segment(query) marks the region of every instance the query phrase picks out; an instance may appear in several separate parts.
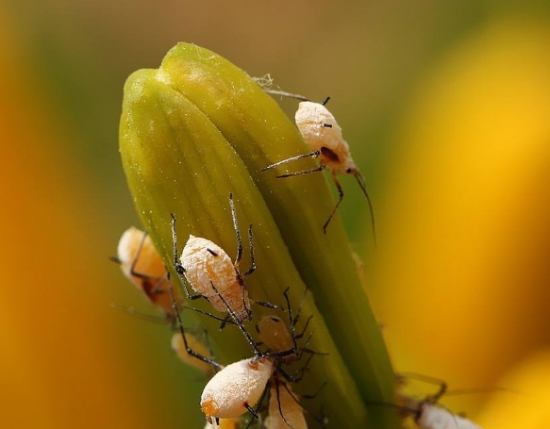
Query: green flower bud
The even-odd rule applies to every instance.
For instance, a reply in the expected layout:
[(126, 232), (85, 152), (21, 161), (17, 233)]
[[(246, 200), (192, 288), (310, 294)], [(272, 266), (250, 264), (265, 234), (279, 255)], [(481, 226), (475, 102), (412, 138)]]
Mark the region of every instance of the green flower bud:
[[(131, 75), (126, 83), (120, 131), (120, 148), (128, 183), (141, 219), (174, 278), (171, 227), (171, 212), (176, 216), (180, 251), (190, 234), (207, 238), (219, 245), (230, 255), (237, 246), (228, 202), (229, 194), (233, 194), (240, 228), (245, 232), (249, 224), (253, 225), (257, 271), (246, 279), (250, 297), (283, 305), (283, 291), (288, 288), (293, 309), (298, 307), (306, 287), (311, 291), (302, 310), (304, 318), (313, 315), (312, 326), (317, 326), (307, 348), (328, 354), (312, 358), (309, 373), (296, 389), (305, 393), (313, 391), (324, 381), (328, 383), (325, 394), (316, 400), (330, 418), (331, 426), (360, 427), (398, 427), (399, 422), (380, 406), (365, 406), (370, 402), (392, 402), (394, 385), (393, 373), (378, 325), (375, 320), (352, 258), (347, 237), (338, 217), (333, 220), (326, 235), (321, 228), (334, 204), (327, 182), (320, 174), (291, 179), (276, 179), (274, 173), (260, 171), (266, 166), (308, 150), (295, 127), (268, 95), (240, 69), (212, 52), (190, 44), (180, 43), (169, 52), (158, 70), (141, 70)], [(228, 327), (223, 331), (208, 329), (222, 363), (227, 364), (250, 354), (250, 348), (237, 330)], [(196, 300), (191, 305), (212, 312), (207, 303)], [(269, 314), (270, 310), (253, 307), (254, 315)], [(305, 169), (315, 167), (315, 161), (305, 159), (302, 165)], [(214, 327), (217, 323), (202, 316), (205, 326)]]

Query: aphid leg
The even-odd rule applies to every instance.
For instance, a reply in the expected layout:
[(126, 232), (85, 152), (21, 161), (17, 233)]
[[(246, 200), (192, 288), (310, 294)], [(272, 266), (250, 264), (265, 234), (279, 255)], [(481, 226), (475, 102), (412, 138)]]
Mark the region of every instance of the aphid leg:
[[(279, 387), (280, 383), (276, 382), (275, 387), (278, 410), (283, 420), (286, 424), (288, 426), (292, 429), (295, 429), (286, 418), (283, 412), (281, 405), (280, 396), (280, 392)], [(296, 400), (296, 399), (291, 391), (284, 384), (284, 386), (292, 399)], [(297, 404), (301, 407), (299, 403)]]
[[(174, 264), (174, 268), (178, 274), (182, 282), (183, 286), (187, 299), (192, 300), (197, 299), (203, 297), (203, 295), (199, 294), (192, 295), (188, 289), (187, 280), (185, 277), (185, 269), (178, 259), (178, 247), (177, 243), (176, 220), (175, 215), (171, 213), (172, 220), (171, 225), (172, 233)], [(172, 286), (170, 283), (169, 288), (171, 291)]]
[[(266, 397), (268, 390), (269, 389), (264, 389), (264, 390), (258, 402), (257, 407), (255, 411), (256, 415), (258, 416), (261, 409), (262, 409), (262, 405)], [(248, 425), (244, 428), (249, 429), (252, 424), (253, 424), (255, 420), (260, 420), (259, 417), (253, 417), (255, 416), (251, 414), (252, 416), (251, 420), (246, 424)]]
[[(240, 230), (238, 223), (234, 201), (231, 191), (229, 195), (229, 200), (234, 230), (236, 235), (237, 245), (237, 254), (234, 263), (235, 268), (238, 270), (238, 266), (242, 258), (243, 248), (241, 235)], [(250, 225), (248, 231), (249, 240), (251, 256), (251, 268), (243, 275), (248, 275), (252, 273), (256, 268), (254, 259), (253, 242), (252, 229), (252, 225)], [(251, 310), (247, 307), (246, 292), (246, 287), (244, 283), (245, 282), (241, 282), (242, 294), (242, 300), (243, 306), (246, 310), (249, 317), (251, 316)], [(223, 323), (220, 329), (223, 329)], [(240, 273), (236, 274), (240, 277)]]
[(257, 357), (261, 357), (263, 354), (258, 348), (257, 344), (252, 338), (248, 332), (244, 327), (242, 323), (234, 311), (229, 305), (223, 296), (218, 290), (215, 286), (211, 280), (211, 286), (215, 293), (219, 297), (226, 307), (229, 313), (251, 346), (254, 352)]
[[(135, 267), (138, 261), (144, 245), (145, 240), (148, 235), (145, 231), (141, 240), (130, 268), (130, 274), (135, 277), (146, 280), (155, 279), (157, 278), (135, 271)], [(109, 256), (108, 258), (119, 265), (123, 262), (116, 256)]]
[(224, 328), (226, 324), (234, 324), (234, 323), (229, 316), (228, 316), (224, 318), (219, 317), (211, 313), (195, 308), (183, 305), (182, 308), (184, 308), (207, 316), (218, 321), (222, 322), (222, 324), (220, 328), (220, 330)]
[(237, 245), (237, 252), (234, 264), (237, 268), (241, 260), (243, 249), (242, 242), (239, 225), (238, 224), (235, 207), (232, 195), (230, 191), (229, 197), (229, 201), (234, 230), (236, 235)]
[(172, 283), (170, 281), (168, 289), (172, 303), (177, 322), (184, 344), (187, 353), (192, 356), (206, 363), (211, 365), (214, 369), (216, 371), (223, 369), (223, 366), (211, 359), (195, 351), (189, 347), (186, 336), (185, 331), (181, 318), (176, 300), (174, 295)]
[(324, 225), (323, 226), (323, 230), (325, 234), (328, 226), (331, 220), (338, 209), (343, 199), (344, 195), (343, 189), (342, 188), (338, 180), (337, 179), (336, 175), (333, 171), (332, 178), (334, 183), (338, 191), (339, 198), (336, 204)]
[[(303, 406), (295, 396), (286, 383), (281, 383), (283, 387), (289, 394), (289, 395), (293, 400), (304, 412), (308, 414), (318, 423), (324, 426), (329, 422), (326, 416), (321, 417), (313, 413)], [(326, 386), (328, 382), (324, 382), (313, 394), (305, 395), (301, 395), (302, 398), (309, 399), (313, 399), (317, 397)], [(284, 418), (283, 414), (281, 414), (286, 423), (289, 424)], [(280, 408), (280, 401), (279, 406)]]
[(139, 318), (146, 321), (161, 324), (167, 324), (167, 320), (164, 318), (152, 315), (149, 315), (141, 312), (132, 307), (122, 307), (112, 302), (110, 305), (111, 308), (122, 311), (126, 313)]
[(296, 176), (318, 172), (322, 171), (327, 167), (323, 164), (321, 164), (317, 167), (309, 170), (304, 170), (292, 173), (284, 173), (286, 174), (276, 176), (276, 178), (283, 178)]
[(252, 416), (253, 417), (252, 422), (254, 419), (258, 420), (259, 418), (259, 416), (255, 410), (247, 403), (244, 404), (245, 407), (249, 412)]
[(149, 276), (145, 276), (142, 274), (135, 271), (136, 266), (140, 256), (146, 239), (148, 235), (149, 234), (146, 230), (143, 234), (142, 238), (138, 247), (134, 260), (133, 260), (130, 268), (130, 272), (132, 276), (134, 276), (142, 278), (149, 278)]
[(374, 212), (372, 203), (366, 189), (365, 180), (361, 173), (357, 170), (354, 174), (355, 177), (368, 202), (371, 219), (371, 223), (373, 234), (373, 238), (375, 246), (377, 241), (376, 234), (376, 229)]
[(284, 164), (297, 160), (304, 158), (310, 157), (317, 158), (321, 153), (322, 152), (319, 150), (305, 154), (298, 155), (278, 162), (274, 164), (268, 166), (262, 169), (261, 171), (265, 171), (270, 170)]
[(264, 87), (261, 88), (267, 93), (271, 95), (275, 95), (288, 98), (292, 98), (297, 99), (301, 101), (310, 101), (307, 97), (297, 94), (295, 94), (279, 90), (271, 89)]
[(250, 299), (250, 300), (253, 304), (267, 308), (273, 309), (277, 309), (279, 307), (275, 304), (271, 303), (262, 301), (254, 300)]
[(280, 367), (277, 369), (280, 374), (288, 381), (294, 383), (300, 382), (303, 378), (308, 370), (308, 367), (314, 355), (313, 354), (308, 357), (308, 358), (303, 366), (292, 374), (289, 373), (285, 371)]
[(252, 224), (249, 225), (248, 233), (249, 243), (250, 253), (251, 265), (249, 269), (242, 275), (247, 276), (251, 274), (256, 270), (255, 257), (253, 241), (253, 239)]
[(439, 390), (434, 394), (427, 397), (425, 401), (427, 402), (434, 403), (438, 402), (441, 397), (447, 392), (447, 383), (443, 380), (436, 378), (416, 373), (410, 372), (405, 372), (397, 375), (399, 379), (409, 378), (413, 378), (421, 381), (427, 383), (437, 385), (439, 386)]

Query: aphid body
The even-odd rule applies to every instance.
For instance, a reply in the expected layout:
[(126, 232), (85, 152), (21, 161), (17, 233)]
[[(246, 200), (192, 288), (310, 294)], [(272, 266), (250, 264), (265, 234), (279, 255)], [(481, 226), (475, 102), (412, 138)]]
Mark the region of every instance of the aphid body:
[(190, 235), (181, 255), (180, 261), (186, 278), (193, 290), (207, 299), (217, 311), (223, 312), (227, 311), (227, 307), (213, 289), (211, 284), (215, 284), (219, 294), (223, 296), (227, 303), (235, 312), (240, 321), (250, 320), (250, 304), (247, 291), (242, 276), (226, 252), (219, 246), (207, 239)]
[(292, 392), (289, 384), (274, 377), (270, 390), (270, 396), (268, 410), (268, 415), (264, 423), (266, 429), (307, 429), (307, 424), (304, 414), (304, 410), (299, 403), (297, 397)]
[[(171, 344), (172, 348), (184, 363), (197, 369), (204, 373), (209, 375), (213, 374), (214, 367), (209, 363), (199, 359), (188, 353), (182, 336), (180, 332), (175, 332), (172, 337)], [(205, 357), (210, 358), (212, 354), (208, 347), (195, 336), (186, 332), (187, 346), (191, 348), (198, 353)]]
[(291, 350), (295, 347), (293, 339), (283, 320), (277, 316), (265, 315), (260, 321), (257, 328), (260, 338), (260, 339), (272, 352), (279, 353)]
[(175, 315), (172, 306), (171, 300), (167, 288), (168, 280), (166, 274), (166, 268), (149, 235), (146, 233), (134, 227), (130, 227), (120, 238), (117, 250), (117, 258), (111, 258), (119, 263), (122, 271), (127, 278), (140, 290), (141, 290), (149, 301), (163, 312), (169, 319), (173, 319)]
[(419, 404), (419, 412), (416, 421), (417, 425), (422, 429), (481, 429), (480, 427), (469, 420), (460, 416), (456, 415), (441, 407), (435, 404), (427, 402), (424, 402)]
[(275, 362), (273, 358), (265, 356), (260, 358), (256, 357), (242, 360), (229, 365), (216, 374), (207, 384), (201, 396), (201, 407), (209, 422), (214, 418), (236, 418), (248, 411), (258, 402), (267, 384), (275, 369)]
[(331, 170), (333, 174), (357, 174), (358, 170), (351, 156), (347, 142), (343, 138), (342, 131), (334, 117), (323, 104), (307, 101), (299, 103), (299, 107), (295, 115), (295, 122), (306, 144), (314, 151), (320, 151), (319, 161), (321, 165), (324, 165)]
[(295, 115), (295, 122), (306, 144), (311, 148), (313, 152), (292, 157), (263, 168), (263, 172), (287, 163), (307, 157), (319, 157), (319, 166), (313, 169), (279, 175), (278, 178), (290, 177), (329, 169), (332, 174), (332, 178), (338, 191), (339, 198), (323, 227), (325, 233), (327, 227), (342, 201), (344, 195), (343, 190), (337, 178), (338, 174), (350, 174), (354, 176), (367, 199), (371, 215), (373, 232), (375, 235), (375, 228), (374, 215), (371, 202), (367, 192), (363, 178), (351, 156), (349, 146), (343, 137), (341, 128), (336, 121), (334, 117), (325, 106), (329, 99), (328, 97), (323, 104), (309, 101), (300, 102), (299, 107)]

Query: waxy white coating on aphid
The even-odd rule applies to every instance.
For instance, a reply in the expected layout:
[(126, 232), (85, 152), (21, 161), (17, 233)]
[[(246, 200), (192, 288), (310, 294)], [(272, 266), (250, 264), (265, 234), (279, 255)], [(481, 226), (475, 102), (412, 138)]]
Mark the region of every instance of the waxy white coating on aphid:
[[(294, 343), (290, 333), (282, 319), (277, 316), (271, 316), (267, 315), (263, 316), (258, 326), (258, 333), (261, 341), (269, 348), (271, 352), (278, 353), (289, 351), (294, 347)], [(298, 354), (294, 353), (287, 356), (282, 356), (281, 359), (288, 362), (296, 359)]]
[[(250, 320), (249, 310), (250, 306), (247, 290), (241, 275), (225, 251), (213, 242), (207, 239), (190, 235), (181, 255), (180, 261), (185, 270), (185, 276), (192, 288), (207, 299), (217, 311), (227, 312), (227, 305), (234, 311), (240, 321)], [(228, 304), (224, 303), (213, 288), (212, 283)]]
[(306, 144), (314, 151), (321, 150), (320, 158), (320, 163), (328, 168), (335, 174), (344, 174), (357, 173), (357, 168), (350, 154), (348, 143), (343, 138), (342, 131), (334, 117), (323, 104), (312, 102), (301, 102), (295, 116), (295, 122)]
[(174, 313), (171, 300), (167, 290), (168, 281), (166, 277), (166, 268), (149, 235), (144, 238), (145, 232), (133, 227), (131, 227), (124, 232), (119, 241), (117, 250), (117, 254), (121, 269), (124, 274), (138, 289), (142, 291), (148, 300), (170, 318), (174, 318)]
[[(179, 332), (173, 334), (171, 342), (171, 346), (181, 360), (186, 364), (195, 368), (208, 375), (212, 375), (214, 370), (212, 365), (197, 358), (189, 354), (186, 349), (181, 333)], [(186, 333), (186, 339), (189, 347), (199, 354), (208, 358), (211, 358), (211, 353), (207, 346), (204, 344), (197, 338), (193, 335)]]
[(307, 429), (307, 425), (303, 409), (298, 402), (298, 398), (291, 391), (289, 383), (279, 382), (278, 387), (275, 381), (270, 388), (270, 394), (268, 410), (268, 415), (264, 423), (266, 429)]
[(428, 402), (424, 402), (419, 405), (420, 414), (416, 421), (417, 425), (422, 429), (482, 429), (469, 420), (451, 413), (443, 408), (434, 404)]
[(275, 368), (273, 359), (268, 357), (244, 359), (229, 365), (215, 375), (207, 384), (201, 396), (201, 407), (209, 422), (214, 418), (236, 418), (248, 411), (245, 405), (254, 407), (260, 398)]

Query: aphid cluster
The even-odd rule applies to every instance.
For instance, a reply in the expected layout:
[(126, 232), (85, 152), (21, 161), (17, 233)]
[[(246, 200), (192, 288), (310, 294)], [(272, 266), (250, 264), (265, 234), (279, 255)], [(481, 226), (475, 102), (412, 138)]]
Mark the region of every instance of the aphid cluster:
[[(204, 298), (211, 304), (213, 311), (226, 314), (223, 318), (194, 308), (205, 316), (223, 321), (222, 327), (228, 324), (238, 327), (252, 348), (253, 356), (224, 366), (213, 358), (204, 335), (202, 342), (183, 325), (180, 315), (181, 306), (174, 290), (174, 284), (147, 234), (132, 228), (123, 235), (119, 244), (118, 256), (112, 259), (119, 263), (125, 275), (137, 285), (151, 303), (158, 307), (178, 331), (172, 338), (172, 347), (183, 361), (207, 374), (213, 375), (206, 385), (200, 399), (200, 406), (207, 420), (206, 428), (235, 428), (247, 418), (242, 416), (248, 412), (249, 426), (260, 426), (269, 429), (283, 428), (298, 429), (308, 428), (303, 409), (290, 384), (299, 381), (305, 372), (307, 363), (315, 353), (306, 348), (309, 338), (301, 348), (296, 342), (303, 339), (311, 318), (307, 319), (300, 333), (296, 333), (295, 327), (300, 318), (302, 303), (296, 314), (292, 313), (288, 296), (285, 290), (286, 309), (281, 309), (287, 316), (287, 321), (275, 314), (262, 316), (255, 327), (260, 341), (255, 341), (244, 324), (253, 321), (252, 304), (275, 309), (276, 305), (252, 300), (249, 296), (244, 279), (255, 270), (252, 224), (248, 229), (251, 266), (244, 274), (238, 269), (244, 252), (233, 198), (230, 193), (229, 200), (233, 225), (237, 241), (236, 256), (234, 262), (222, 248), (208, 239), (191, 235), (180, 254), (178, 246), (176, 229), (177, 219), (172, 214), (173, 260), (173, 269), (181, 278), (187, 301)], [(309, 354), (306, 364), (294, 374), (287, 373), (284, 367), (300, 361), (304, 352)], [(266, 407), (262, 400), (269, 396), (266, 419)], [(267, 350), (261, 350), (262, 343)]]

